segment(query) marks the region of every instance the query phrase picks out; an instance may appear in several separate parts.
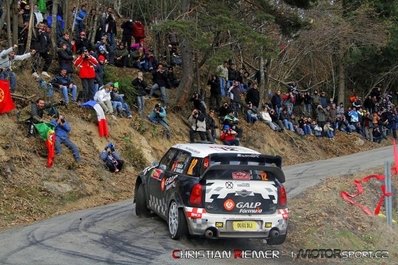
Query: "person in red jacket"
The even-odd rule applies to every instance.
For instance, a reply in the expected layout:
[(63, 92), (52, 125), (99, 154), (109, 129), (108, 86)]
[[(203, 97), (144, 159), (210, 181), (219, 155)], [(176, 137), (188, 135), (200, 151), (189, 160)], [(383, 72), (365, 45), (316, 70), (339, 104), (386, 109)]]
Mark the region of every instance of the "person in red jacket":
[(96, 76), (95, 67), (99, 64), (96, 58), (90, 54), (87, 48), (83, 47), (81, 53), (74, 62), (74, 64), (77, 69), (79, 73), (79, 76), (81, 80), (83, 89), (82, 94), (80, 98), (83, 101), (92, 100), (96, 92), (95, 90), (94, 81)]

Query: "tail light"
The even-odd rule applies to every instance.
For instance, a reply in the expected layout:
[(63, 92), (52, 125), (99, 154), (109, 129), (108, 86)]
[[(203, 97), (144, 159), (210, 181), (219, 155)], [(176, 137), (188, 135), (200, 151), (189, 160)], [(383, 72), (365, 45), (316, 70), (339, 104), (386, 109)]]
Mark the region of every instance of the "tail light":
[(281, 186), (278, 187), (278, 208), (285, 208), (287, 205), (287, 196), (285, 188), (282, 184)]
[(191, 192), (190, 196), (189, 201), (192, 207), (193, 206), (201, 206), (202, 204), (202, 185), (198, 183), (194, 185), (191, 191)]

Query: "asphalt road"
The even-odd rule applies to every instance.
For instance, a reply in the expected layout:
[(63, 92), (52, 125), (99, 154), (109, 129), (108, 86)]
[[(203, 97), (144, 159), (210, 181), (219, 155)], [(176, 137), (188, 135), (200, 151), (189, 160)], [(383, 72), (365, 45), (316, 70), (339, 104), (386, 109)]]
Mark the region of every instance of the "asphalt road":
[[(294, 264), (289, 253), (284, 253), (283, 245), (271, 248), (262, 240), (215, 240), (197, 239), (174, 241), (169, 238), (166, 223), (156, 217), (148, 218), (139, 218), (134, 215), (132, 200), (109, 205), (71, 213), (53, 218), (21, 228), (16, 228), (0, 233), (0, 265), (87, 265), (118, 264), (122, 265), (139, 264), (205, 264), (212, 262), (219, 264)], [(339, 176), (354, 173), (383, 165), (385, 161), (392, 161), (392, 147), (386, 147), (366, 152), (332, 159), (301, 164), (284, 168), (287, 179), (286, 185), (290, 199), (311, 186), (330, 176)], [(232, 257), (228, 259), (172, 259), (172, 251), (177, 250), (224, 250), (232, 252)], [(233, 259), (233, 253), (234, 249), (249, 250), (278, 250), (280, 259)]]

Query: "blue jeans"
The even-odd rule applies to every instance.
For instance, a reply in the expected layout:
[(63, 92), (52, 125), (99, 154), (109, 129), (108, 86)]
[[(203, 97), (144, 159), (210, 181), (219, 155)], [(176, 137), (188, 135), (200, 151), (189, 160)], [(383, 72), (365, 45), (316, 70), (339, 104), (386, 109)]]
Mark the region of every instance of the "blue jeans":
[(8, 79), (10, 83), (10, 87), (11, 93), (14, 93), (16, 88), (16, 74), (13, 72), (9, 70), (3, 70), (0, 74), (0, 80), (6, 80)]
[(61, 86), (61, 88), (65, 103), (68, 104), (69, 102), (68, 90), (71, 89), (72, 97), (72, 101), (76, 102), (77, 100), (77, 89), (76, 85), (72, 85), (70, 89), (68, 86)]
[(125, 103), (121, 101), (112, 101), (112, 105), (113, 109), (117, 111), (118, 113), (122, 113), (124, 111), (126, 112), (127, 116), (131, 116), (132, 114), (130, 109), (127, 103)]
[(307, 124), (306, 123), (303, 127), (304, 133), (306, 135), (312, 135), (312, 133), (311, 126)]
[(151, 89), (150, 94), (149, 96), (152, 97), (154, 92), (157, 90), (160, 90), (161, 96), (160, 94), (161, 100), (165, 106), (168, 102), (166, 92), (166, 87), (162, 86), (163, 87), (158, 87), (160, 86), (156, 83), (154, 84), (153, 85)]
[(144, 97), (142, 96), (137, 96), (136, 99), (139, 115), (142, 117), (144, 109)]
[(63, 144), (69, 148), (72, 152), (73, 156), (74, 157), (76, 161), (80, 161), (80, 155), (77, 146), (68, 138), (62, 138), (56, 137), (55, 146), (55, 150), (56, 154), (60, 154), (62, 150), (61, 144)]
[(286, 129), (291, 130), (289, 131), (294, 131), (294, 127), (291, 121), (290, 121), (286, 119), (285, 120), (284, 118), (283, 123)]
[(226, 84), (226, 79), (221, 77), (217, 77), (219, 78), (219, 85), (222, 98), (223, 97), (227, 96), (226, 95), (226, 89), (227, 91)]

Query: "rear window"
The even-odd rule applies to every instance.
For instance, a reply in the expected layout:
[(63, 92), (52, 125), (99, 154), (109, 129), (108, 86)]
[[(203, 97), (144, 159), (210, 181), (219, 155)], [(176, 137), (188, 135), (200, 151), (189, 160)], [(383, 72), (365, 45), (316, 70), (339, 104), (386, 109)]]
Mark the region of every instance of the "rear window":
[(235, 180), (248, 181), (252, 180), (265, 181), (273, 181), (275, 180), (275, 176), (270, 172), (263, 170), (251, 169), (253, 170), (229, 169), (228, 170), (222, 169), (209, 169), (204, 176), (207, 180)]

